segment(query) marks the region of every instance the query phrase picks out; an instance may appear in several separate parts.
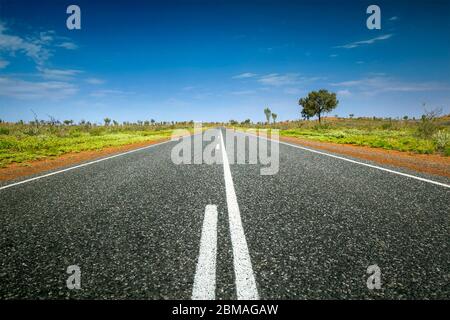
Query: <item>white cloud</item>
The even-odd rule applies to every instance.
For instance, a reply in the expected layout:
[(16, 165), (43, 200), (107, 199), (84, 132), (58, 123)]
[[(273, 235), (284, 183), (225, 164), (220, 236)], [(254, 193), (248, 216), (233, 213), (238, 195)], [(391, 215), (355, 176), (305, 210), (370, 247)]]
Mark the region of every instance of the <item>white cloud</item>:
[[(42, 66), (52, 55), (52, 53), (56, 47), (60, 47), (72, 50), (77, 48), (77, 45), (70, 41), (70, 39), (65, 37), (58, 37), (53, 30), (44, 31), (24, 36), (15, 35), (1, 20), (0, 23), (0, 52), (2, 52), (14, 56), (18, 53), (23, 54), (33, 60), (37, 65)], [(55, 40), (59, 39), (64, 39), (65, 41), (57, 45), (54, 44)]]
[(350, 81), (346, 81), (335, 83), (330, 84), (333, 86), (342, 86), (346, 87), (351, 86), (356, 86), (361, 84), (365, 81), (363, 80), (348, 80)]
[(232, 79), (240, 79), (251, 78), (256, 76), (256, 74), (248, 72), (245, 73), (244, 73), (237, 75), (233, 76)]
[(278, 86), (293, 85), (298, 83), (299, 79), (298, 74), (281, 74), (274, 73), (262, 76), (257, 81), (264, 85), (274, 86)]
[(286, 94), (298, 95), (302, 93), (304, 93), (305, 90), (304, 90), (297, 88), (288, 88), (284, 89), (284, 91)]
[(38, 67), (38, 69), (41, 73), (42, 77), (46, 79), (59, 80), (68, 80), (83, 72), (81, 70), (69, 69), (51, 69)]
[(75, 43), (71, 42), (64, 42), (62, 43), (57, 45), (57, 47), (61, 47), (66, 49), (69, 50), (74, 50), (78, 49), (78, 47)]
[(330, 54), (329, 57), (333, 58), (338, 56), (338, 54)]
[(32, 59), (38, 64), (43, 64), (43, 62), (49, 58), (50, 54), (49, 50), (45, 46), (53, 38), (47, 33), (40, 33), (39, 37), (31, 37), (26, 39), (21, 37), (6, 33), (7, 29), (4, 24), (0, 21), (0, 51), (8, 53), (14, 55), (18, 52), (24, 53), (27, 56)]
[(341, 90), (337, 91), (337, 95), (340, 96), (350, 96), (351, 94), (351, 92), (347, 89), (343, 89), (345, 90)]
[(105, 81), (101, 79), (95, 78), (89, 78), (85, 80), (88, 83), (94, 85), (99, 85), (104, 83)]
[(274, 73), (265, 75), (259, 77), (257, 81), (262, 84), (266, 86), (280, 87), (291, 86), (296, 86), (302, 84), (313, 82), (319, 80), (323, 80), (323, 77), (315, 76), (313, 77), (301, 76), (297, 73), (291, 73), (283, 74)]
[(9, 61), (3, 60), (0, 59), (0, 69), (2, 69), (9, 65)]
[(90, 96), (100, 98), (100, 97), (115, 96), (124, 96), (130, 93), (128, 92), (123, 91), (119, 90), (107, 89), (101, 89), (103, 90), (99, 90), (93, 91), (90, 95)]
[(359, 41), (343, 45), (339, 46), (335, 46), (334, 48), (342, 48), (349, 49), (358, 47), (362, 45), (365, 45), (372, 44), (378, 41), (385, 40), (386, 40), (392, 37), (394, 35), (392, 34), (385, 34), (387, 35), (382, 35), (371, 39)]
[(392, 16), (394, 17), (389, 18), (389, 21), (393, 21), (398, 20), (398, 17), (396, 16)]
[(4, 77), (0, 77), (0, 95), (18, 99), (41, 99), (58, 100), (63, 99), (76, 93), (79, 89), (74, 85), (66, 82), (56, 81), (52, 81), (34, 82)]
[(420, 83), (406, 82), (387, 77), (380, 76), (376, 77), (368, 78), (346, 81), (330, 84), (333, 86), (347, 88), (351, 87), (360, 92), (367, 94), (375, 94), (385, 92), (412, 92), (429, 91), (450, 90), (450, 86), (446, 84), (434, 82), (422, 82)]

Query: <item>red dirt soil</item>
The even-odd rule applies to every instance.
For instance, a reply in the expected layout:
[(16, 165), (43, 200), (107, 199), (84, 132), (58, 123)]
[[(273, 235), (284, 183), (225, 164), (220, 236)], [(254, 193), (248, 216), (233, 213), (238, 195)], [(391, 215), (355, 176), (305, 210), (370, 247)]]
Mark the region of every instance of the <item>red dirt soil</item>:
[(280, 137), (280, 140), (286, 142), (316, 149), (320, 149), (343, 155), (347, 155), (356, 158), (368, 160), (375, 162), (382, 165), (389, 165), (409, 169), (418, 172), (446, 177), (450, 178), (450, 157), (441, 156), (439, 155), (417, 154), (385, 149), (334, 143), (306, 140), (293, 137)]
[(155, 144), (168, 140), (170, 139), (160, 139), (158, 140), (141, 142), (115, 147), (108, 147), (101, 150), (88, 151), (84, 151), (77, 153), (69, 153), (53, 158), (49, 158), (38, 160), (21, 163), (13, 163), (4, 168), (0, 168), (0, 181), (5, 181), (27, 176), (38, 173), (69, 166), (78, 164), (89, 160), (93, 160), (108, 156)]

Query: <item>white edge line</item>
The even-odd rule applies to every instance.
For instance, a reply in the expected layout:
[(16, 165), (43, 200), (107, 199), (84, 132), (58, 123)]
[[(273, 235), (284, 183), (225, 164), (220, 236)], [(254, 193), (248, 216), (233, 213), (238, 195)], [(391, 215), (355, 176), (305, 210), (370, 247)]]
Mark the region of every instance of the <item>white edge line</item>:
[(10, 184), (0, 187), (0, 190), (6, 189), (15, 186), (47, 177), (68, 171), (96, 163), (107, 160), (124, 155), (132, 153), (146, 149), (154, 147), (170, 142), (174, 141), (172, 140), (162, 142), (158, 143), (125, 152), (117, 154), (107, 157), (99, 159), (78, 165), (60, 170), (52, 172), (39, 176), (31, 178), (14, 183)]
[[(278, 143), (284, 144), (292, 147), (327, 156), (342, 160), (361, 165), (373, 168), (403, 176), (422, 181), (441, 186), (443, 187), (450, 188), (450, 185), (432, 180), (408, 174), (393, 170), (378, 166), (369, 164), (362, 162), (357, 161), (343, 157), (319, 151), (305, 147), (289, 143), (282, 141), (278, 141)], [(277, 142), (274, 140), (270, 139), (252, 134), (239, 131), (235, 131), (244, 134), (254, 136), (258, 138), (263, 139), (270, 141)]]
[(192, 296), (192, 300), (215, 300), (216, 276), (217, 242), (217, 226), (218, 214), (216, 205), (207, 205), (205, 209), (204, 219), (201, 236), (199, 253), (194, 280)]
[(233, 255), (233, 260), (235, 275), (237, 298), (240, 300), (255, 300), (259, 299), (257, 288), (247, 244), (241, 219), (240, 212), (234, 187), (227, 154), (225, 148), (222, 134), (222, 130), (220, 130), (220, 138), (224, 175), (230, 232)]

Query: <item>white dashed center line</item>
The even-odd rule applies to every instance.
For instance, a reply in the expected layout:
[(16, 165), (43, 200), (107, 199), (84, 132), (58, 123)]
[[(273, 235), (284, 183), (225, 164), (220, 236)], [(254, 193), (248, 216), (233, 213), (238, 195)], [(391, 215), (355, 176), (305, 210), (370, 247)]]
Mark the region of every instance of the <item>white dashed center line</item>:
[(216, 276), (216, 266), (217, 244), (217, 224), (218, 214), (216, 205), (206, 205), (200, 244), (200, 251), (195, 274), (192, 296), (192, 300), (215, 300)]

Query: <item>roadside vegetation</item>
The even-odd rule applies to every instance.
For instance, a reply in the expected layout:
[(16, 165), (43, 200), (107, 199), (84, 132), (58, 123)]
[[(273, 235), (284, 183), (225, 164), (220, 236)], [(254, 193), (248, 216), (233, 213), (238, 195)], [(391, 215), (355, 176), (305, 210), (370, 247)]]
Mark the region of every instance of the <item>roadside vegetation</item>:
[[(221, 126), (225, 125), (240, 128), (254, 128), (279, 129), (281, 136), (325, 142), (363, 146), (423, 154), (438, 154), (450, 157), (450, 115), (442, 115), (442, 109), (427, 110), (424, 105), (424, 113), (419, 119), (406, 117), (398, 118), (356, 117), (353, 113), (347, 117), (325, 116), (337, 107), (339, 102), (335, 94), (324, 90), (308, 93), (308, 96), (299, 100), (301, 120), (277, 121), (278, 116), (268, 107), (264, 107), (265, 122), (253, 123), (250, 118), (243, 121), (231, 120), (227, 123), (211, 123), (203, 124), (203, 128)], [(50, 117), (50, 121), (38, 120), (35, 115), (35, 120), (26, 123), (22, 121), (13, 123), (0, 120), (0, 168), (12, 163), (20, 163), (75, 152), (98, 150), (105, 148), (170, 138), (174, 129), (193, 129), (194, 121), (174, 122), (139, 121), (135, 123), (125, 122), (121, 123), (106, 117), (102, 123), (92, 123), (84, 121), (77, 123), (71, 120), (58, 121)]]
[[(450, 157), (450, 115), (442, 115), (442, 108), (428, 110), (424, 104), (424, 114), (418, 119), (405, 116), (401, 118), (357, 117), (352, 113), (347, 117), (325, 117), (324, 114), (330, 112), (336, 108), (339, 102), (336, 98), (336, 94), (323, 90), (310, 92), (308, 96), (299, 100), (301, 120), (276, 122), (277, 114), (273, 119), (271, 124), (270, 120), (272, 112), (267, 106), (264, 110), (264, 114), (267, 121), (254, 123), (249, 119), (241, 122), (230, 120), (229, 125), (242, 128), (256, 128), (279, 129), (281, 136), (325, 142), (363, 146), (423, 154), (439, 154)], [(317, 120), (312, 120), (314, 116)]]
[(349, 144), (424, 154), (441, 154), (450, 157), (450, 115), (432, 118), (428, 118), (425, 114), (425, 118), (417, 119), (411, 119), (407, 118), (401, 119), (379, 118), (361, 118), (323, 117), (320, 125), (317, 120), (286, 121), (268, 124), (264, 123), (238, 122), (231, 122), (235, 127), (246, 128), (267, 128), (280, 129), (280, 136), (293, 137), (303, 139), (344, 144)]
[(53, 120), (47, 121), (35, 120), (25, 124), (22, 120), (16, 123), (9, 123), (0, 120), (0, 168), (12, 163), (17, 163), (57, 156), (67, 153), (94, 150), (100, 150), (104, 148), (149, 141), (153, 141), (170, 138), (173, 129), (189, 129), (193, 127), (193, 122), (167, 123), (157, 123), (153, 120), (134, 123), (120, 123), (105, 117), (103, 124), (94, 124), (85, 121), (75, 124), (72, 120), (58, 121)]

